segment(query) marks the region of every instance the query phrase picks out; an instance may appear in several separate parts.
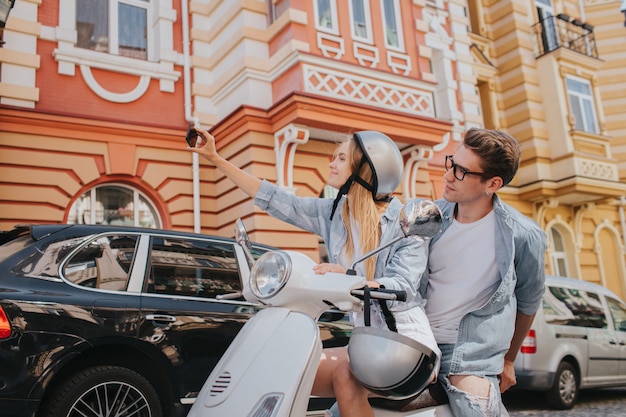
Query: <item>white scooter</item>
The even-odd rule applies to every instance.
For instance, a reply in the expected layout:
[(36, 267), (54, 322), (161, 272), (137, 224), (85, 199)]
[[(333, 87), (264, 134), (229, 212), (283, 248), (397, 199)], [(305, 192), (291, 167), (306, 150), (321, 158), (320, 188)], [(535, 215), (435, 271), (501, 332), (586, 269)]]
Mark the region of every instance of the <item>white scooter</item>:
[[(355, 265), (400, 240), (406, 238), (429, 239), (441, 229), (441, 212), (432, 201), (415, 199), (406, 203), (400, 217), (400, 225), (404, 235), (358, 259), (347, 274), (329, 273), (318, 275), (313, 272), (315, 262), (306, 255), (293, 251), (272, 251), (264, 254), (255, 263), (249, 251), (250, 243), (242, 223), (238, 221), (235, 234), (252, 267), (249, 279), (244, 279), (243, 295), (246, 300), (264, 306), (243, 327), (206, 381), (187, 417), (302, 417), (306, 415), (312, 386), (322, 351), (322, 346), (317, 319), (332, 307), (346, 312), (363, 310), (363, 299), (402, 299), (395, 291), (367, 289), (366, 278), (354, 275)], [(358, 327), (353, 329), (348, 348), (353, 374), (368, 388), (386, 395), (390, 403), (401, 400), (403, 405), (409, 402), (427, 388), (437, 367), (435, 355), (426, 347), (409, 338), (390, 331), (371, 327)], [(376, 417), (454, 417), (447, 405), (438, 405), (407, 411), (400, 411), (374, 406)], [(372, 348), (382, 342), (385, 347), (380, 359), (371, 357)], [(352, 366), (353, 362), (362, 364), (358, 373)], [(379, 373), (376, 368), (385, 370)]]

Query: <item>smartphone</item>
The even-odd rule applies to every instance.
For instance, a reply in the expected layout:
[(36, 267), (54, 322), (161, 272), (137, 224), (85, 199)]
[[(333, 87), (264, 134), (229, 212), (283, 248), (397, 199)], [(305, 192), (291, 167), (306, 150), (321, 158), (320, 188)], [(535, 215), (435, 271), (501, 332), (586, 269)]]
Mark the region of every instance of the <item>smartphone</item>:
[(190, 147), (196, 147), (196, 146), (198, 139), (198, 134), (194, 127), (194, 123), (189, 123), (185, 139)]

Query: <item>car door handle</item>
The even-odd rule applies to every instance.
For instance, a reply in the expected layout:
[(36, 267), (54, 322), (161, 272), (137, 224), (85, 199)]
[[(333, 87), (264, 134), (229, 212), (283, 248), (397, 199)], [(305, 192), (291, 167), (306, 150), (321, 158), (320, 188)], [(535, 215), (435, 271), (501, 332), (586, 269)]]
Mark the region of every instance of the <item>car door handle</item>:
[(172, 323), (176, 321), (176, 317), (174, 316), (159, 314), (149, 314), (145, 316), (147, 320), (163, 322), (167, 322)]

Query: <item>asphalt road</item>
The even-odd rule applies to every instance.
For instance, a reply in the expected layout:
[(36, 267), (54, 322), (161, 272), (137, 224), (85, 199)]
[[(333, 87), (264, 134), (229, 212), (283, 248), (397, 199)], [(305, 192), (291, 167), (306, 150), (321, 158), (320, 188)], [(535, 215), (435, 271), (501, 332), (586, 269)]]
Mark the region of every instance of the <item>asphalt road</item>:
[(581, 391), (577, 404), (571, 410), (553, 410), (544, 401), (541, 394), (529, 392), (514, 391), (507, 393), (503, 396), (504, 403), (511, 417), (556, 417), (560, 416), (573, 417), (626, 417), (626, 387), (622, 388), (604, 389)]

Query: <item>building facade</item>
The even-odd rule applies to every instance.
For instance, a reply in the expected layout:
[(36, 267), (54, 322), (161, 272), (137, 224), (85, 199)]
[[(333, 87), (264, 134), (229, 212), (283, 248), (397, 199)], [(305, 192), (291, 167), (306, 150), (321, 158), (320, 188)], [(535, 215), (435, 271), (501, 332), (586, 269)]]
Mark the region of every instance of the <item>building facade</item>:
[(3, 31), (0, 52), (0, 231), (19, 223), (86, 223), (133, 224), (231, 236), (235, 218), (242, 218), (255, 241), (306, 252), (315, 259), (320, 259), (319, 239), (272, 218), (254, 207), (251, 200), (215, 169), (186, 150), (184, 135), (188, 122), (210, 128), (221, 154), (246, 170), (303, 196), (333, 195), (325, 186), (329, 158), (339, 141), (358, 130), (380, 130), (394, 139), (404, 154), (404, 177), (397, 196), (437, 198), (442, 194), (443, 157), (454, 151), (467, 127), (482, 126), (506, 131), (521, 141), (523, 164), (513, 183), (501, 192), (503, 199), (537, 221), (548, 234), (547, 272), (599, 282), (621, 295), (626, 295), (624, 208), (626, 204), (626, 124), (621, 116), (626, 90), (624, 41), (626, 33), (618, 1), (570, 0), (243, 0), (236, 2), (221, 0), (17, 0)]

